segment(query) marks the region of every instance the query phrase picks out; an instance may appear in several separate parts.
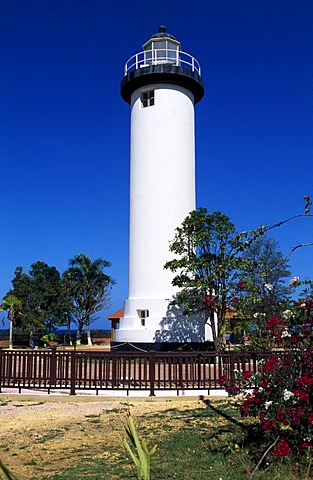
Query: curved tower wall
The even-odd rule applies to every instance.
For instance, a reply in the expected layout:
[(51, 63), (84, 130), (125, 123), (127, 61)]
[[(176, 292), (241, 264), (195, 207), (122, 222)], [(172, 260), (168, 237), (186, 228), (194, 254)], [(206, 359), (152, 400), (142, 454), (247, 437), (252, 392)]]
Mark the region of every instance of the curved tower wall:
[(174, 291), (171, 285), (172, 275), (170, 271), (163, 269), (165, 262), (169, 260), (169, 241), (173, 239), (175, 230), (190, 211), (195, 208), (195, 163), (194, 140), (194, 111), (192, 94), (183, 88), (166, 85), (150, 85), (155, 94), (155, 103), (153, 107), (141, 108), (140, 89), (132, 94), (131, 117), (131, 161), (130, 184), (130, 232), (129, 261), (129, 298), (170, 298)]
[[(192, 93), (185, 88), (166, 84), (151, 84), (148, 90), (154, 90), (154, 106), (143, 108), (141, 100), (142, 89), (137, 89), (131, 96), (131, 160), (130, 183), (130, 229), (129, 252), (129, 287), (128, 298), (125, 303), (124, 316), (120, 323), (120, 328), (116, 333), (116, 341), (138, 341), (153, 342), (155, 333), (161, 320), (165, 317), (169, 301), (176, 291), (172, 285), (173, 273), (163, 268), (166, 261), (170, 260), (169, 243), (174, 238), (175, 230), (195, 207), (195, 151), (194, 128), (194, 106)], [(138, 310), (149, 310), (149, 316), (142, 327)]]

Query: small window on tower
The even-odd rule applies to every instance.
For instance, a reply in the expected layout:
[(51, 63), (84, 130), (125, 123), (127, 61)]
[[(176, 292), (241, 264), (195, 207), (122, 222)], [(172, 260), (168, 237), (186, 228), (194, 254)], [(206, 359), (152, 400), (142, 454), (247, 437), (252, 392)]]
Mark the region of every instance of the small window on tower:
[(150, 91), (142, 92), (141, 97), (142, 108), (149, 107), (154, 105), (154, 90), (152, 90)]
[(138, 310), (138, 314), (141, 321), (141, 326), (145, 326), (146, 324), (146, 320), (149, 316), (149, 310)]

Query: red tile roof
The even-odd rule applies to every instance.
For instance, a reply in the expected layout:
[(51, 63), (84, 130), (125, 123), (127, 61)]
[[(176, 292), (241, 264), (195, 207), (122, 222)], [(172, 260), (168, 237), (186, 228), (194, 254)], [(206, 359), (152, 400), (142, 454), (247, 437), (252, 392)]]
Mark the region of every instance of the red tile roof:
[(124, 316), (124, 309), (121, 309), (117, 311), (118, 312), (113, 313), (110, 315), (108, 317), (109, 320), (123, 318)]

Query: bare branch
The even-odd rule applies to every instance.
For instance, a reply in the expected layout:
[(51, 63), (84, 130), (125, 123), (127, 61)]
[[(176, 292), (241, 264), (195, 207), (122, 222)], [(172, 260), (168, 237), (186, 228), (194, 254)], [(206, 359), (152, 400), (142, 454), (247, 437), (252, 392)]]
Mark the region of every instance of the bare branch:
[(264, 227), (264, 232), (266, 232), (274, 228), (279, 227), (284, 224), (296, 218), (303, 217), (313, 217), (313, 214), (307, 213), (303, 213), (305, 214), (298, 214), (288, 218), (282, 221), (272, 225)]
[(266, 457), (270, 450), (275, 446), (279, 439), (279, 435), (275, 440), (267, 449), (264, 453), (256, 466), (250, 475), (249, 480), (252, 479), (252, 478), (260, 466), (262, 462)]

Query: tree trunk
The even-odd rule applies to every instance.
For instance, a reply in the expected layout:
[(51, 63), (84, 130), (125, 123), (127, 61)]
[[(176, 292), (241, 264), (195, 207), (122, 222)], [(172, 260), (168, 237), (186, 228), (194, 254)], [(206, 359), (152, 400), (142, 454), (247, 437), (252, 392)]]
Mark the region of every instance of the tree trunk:
[(11, 320), (9, 320), (9, 349), (13, 349), (13, 321)]
[(77, 345), (81, 345), (82, 328), (82, 327), (83, 326), (79, 326), (77, 332), (76, 343)]
[(93, 345), (92, 343), (91, 334), (90, 327), (90, 323), (87, 323), (86, 326), (87, 342), (88, 345)]

